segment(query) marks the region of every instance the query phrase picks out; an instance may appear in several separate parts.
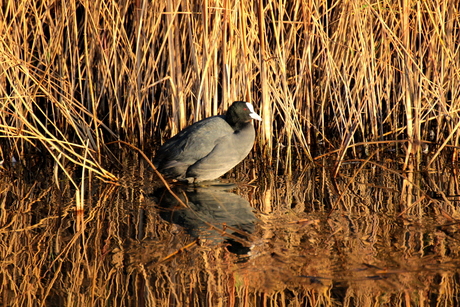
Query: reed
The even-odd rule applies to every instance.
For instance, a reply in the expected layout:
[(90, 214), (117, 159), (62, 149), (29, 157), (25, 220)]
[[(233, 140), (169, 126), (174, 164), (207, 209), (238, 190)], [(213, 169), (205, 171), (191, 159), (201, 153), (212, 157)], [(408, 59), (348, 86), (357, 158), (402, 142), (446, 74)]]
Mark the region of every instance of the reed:
[[(107, 161), (116, 147), (106, 146), (109, 141), (122, 140), (142, 149), (150, 156), (158, 144), (194, 121), (221, 112), (234, 100), (242, 99), (254, 102), (264, 119), (258, 130), (256, 150), (259, 159), (275, 165), (278, 172), (292, 173), (299, 158), (304, 168), (316, 155), (327, 153), (336, 161), (334, 174), (339, 175), (344, 160), (357, 154), (354, 144), (382, 141), (393, 146), (404, 140), (404, 169), (419, 169), (421, 148), (428, 140), (436, 143), (429, 164), (433, 163), (441, 152), (448, 150), (458, 160), (459, 133), (460, 61), (459, 51), (460, 17), (456, 1), (381, 1), (258, 1), (216, 1), (192, 2), (180, 0), (121, 2), (107, 0), (89, 1), (66, 0), (62, 2), (44, 1), (6, 2), (0, 9), (0, 135), (3, 148), (0, 159), (8, 161), (13, 156), (23, 158), (29, 153), (44, 152), (52, 156), (59, 172), (65, 172), (66, 163), (82, 166), (102, 178), (116, 180)], [(381, 156), (381, 147), (376, 146), (376, 159)]]

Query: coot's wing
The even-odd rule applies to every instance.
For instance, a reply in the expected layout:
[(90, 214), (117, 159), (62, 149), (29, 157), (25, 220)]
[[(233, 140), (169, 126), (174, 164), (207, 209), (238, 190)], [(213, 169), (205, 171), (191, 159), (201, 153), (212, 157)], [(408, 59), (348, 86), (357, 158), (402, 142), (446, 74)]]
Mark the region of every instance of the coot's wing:
[(233, 132), (225, 135), (215, 141), (215, 147), (205, 156), (189, 167), (186, 173), (186, 177), (192, 179), (193, 177), (197, 181), (213, 180), (223, 175), (235, 166), (245, 158), (253, 147), (255, 135), (254, 129), (252, 125), (248, 125), (242, 130)]
[(215, 146), (217, 140), (228, 134), (232, 134), (233, 130), (228, 124), (222, 116), (214, 116), (200, 121), (186, 128), (170, 139), (159, 149), (155, 157), (154, 162), (155, 166), (169, 177), (183, 177), (188, 167), (209, 154)]

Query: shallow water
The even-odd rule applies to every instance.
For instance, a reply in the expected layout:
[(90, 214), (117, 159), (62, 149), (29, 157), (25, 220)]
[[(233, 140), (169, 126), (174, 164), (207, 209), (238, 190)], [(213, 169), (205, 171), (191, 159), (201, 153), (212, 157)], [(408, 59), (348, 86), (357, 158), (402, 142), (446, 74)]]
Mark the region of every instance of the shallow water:
[[(118, 174), (121, 179), (118, 183), (104, 182), (91, 177), (77, 183), (83, 190), (78, 190), (62, 175), (57, 175), (51, 167), (28, 165), (2, 166), (0, 184), (0, 234), (2, 305), (87, 306), (393, 306), (454, 306), (460, 304), (459, 211), (459, 187), (455, 168), (406, 174), (395, 170), (393, 163), (382, 167), (363, 166), (359, 163), (343, 165), (339, 177), (333, 178), (327, 168), (311, 167), (291, 176), (277, 174), (264, 170), (259, 178), (256, 172), (246, 172), (252, 162), (247, 160), (220, 182), (197, 187), (176, 185), (172, 187), (177, 199), (162, 186), (140, 161), (132, 159)], [(75, 213), (75, 203), (82, 199), (85, 210), (80, 214)], [(77, 178), (81, 170), (69, 168), (69, 172)]]

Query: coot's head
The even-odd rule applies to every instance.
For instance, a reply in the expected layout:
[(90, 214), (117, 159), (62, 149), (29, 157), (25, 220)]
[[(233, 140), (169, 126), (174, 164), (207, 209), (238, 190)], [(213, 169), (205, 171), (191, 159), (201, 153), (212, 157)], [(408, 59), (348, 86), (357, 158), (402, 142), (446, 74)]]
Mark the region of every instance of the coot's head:
[(235, 128), (239, 128), (246, 125), (253, 119), (261, 121), (262, 119), (254, 110), (252, 104), (242, 101), (236, 101), (231, 105), (227, 111), (226, 116), (226, 120), (231, 126)]

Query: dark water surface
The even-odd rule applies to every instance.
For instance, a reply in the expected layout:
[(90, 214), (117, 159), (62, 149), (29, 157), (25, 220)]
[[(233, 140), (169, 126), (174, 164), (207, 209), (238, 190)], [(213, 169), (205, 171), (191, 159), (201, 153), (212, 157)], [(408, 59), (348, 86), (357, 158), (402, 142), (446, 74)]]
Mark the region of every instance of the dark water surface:
[[(259, 172), (249, 171), (250, 162), (246, 161), (220, 182), (197, 186), (176, 185), (171, 187), (177, 198), (172, 195), (140, 161), (129, 159), (127, 165), (116, 174), (121, 179), (114, 184), (90, 177), (72, 182), (51, 167), (37, 167), (19, 164), (0, 166), (0, 268), (1, 288), (0, 305), (5, 306), (455, 306), (460, 305), (460, 240), (459, 183), (455, 168), (407, 173), (396, 171), (394, 165), (382, 163), (386, 167), (362, 167), (362, 163), (344, 164), (339, 175), (333, 178), (327, 168), (311, 167), (291, 176), (275, 174), (260, 165)], [(81, 169), (69, 168), (68, 172), (74, 178), (81, 177)], [(76, 203), (84, 206), (83, 214), (75, 214)]]

